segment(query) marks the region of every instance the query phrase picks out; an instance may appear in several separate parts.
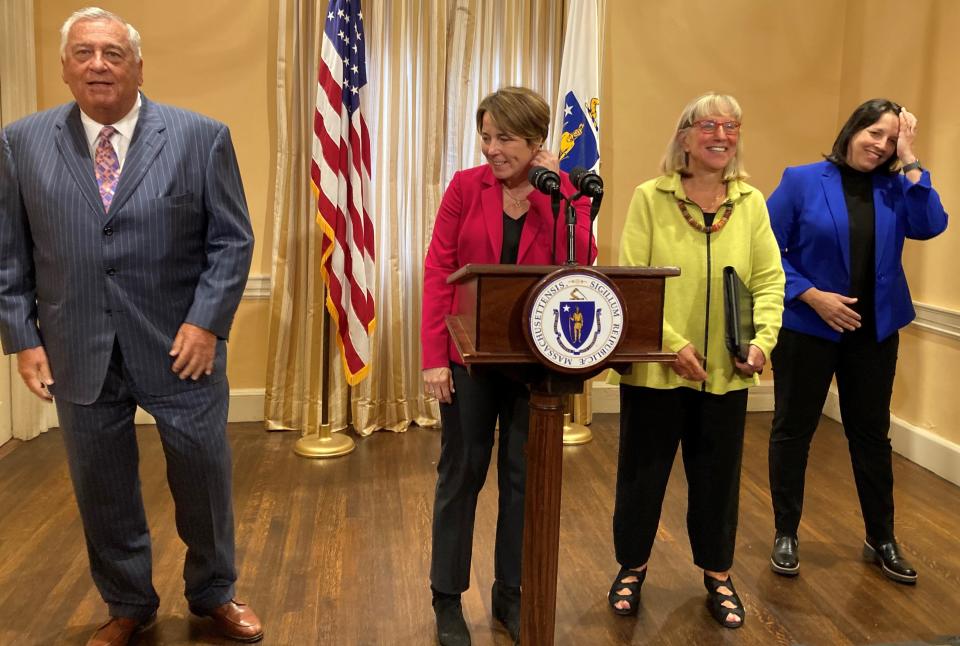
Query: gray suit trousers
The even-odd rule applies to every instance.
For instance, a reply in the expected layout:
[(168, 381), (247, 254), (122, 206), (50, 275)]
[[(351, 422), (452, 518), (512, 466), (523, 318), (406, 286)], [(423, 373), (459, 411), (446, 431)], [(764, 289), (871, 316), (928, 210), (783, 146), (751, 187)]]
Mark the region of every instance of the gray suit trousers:
[(138, 389), (124, 365), (119, 346), (116, 342), (100, 397), (87, 406), (58, 399), (56, 403), (66, 448), (70, 472), (84, 528), (92, 576), (112, 616), (147, 618), (155, 612), (160, 602), (152, 583), (151, 543), (142, 499), (138, 467), (139, 458), (133, 418), (137, 404), (155, 417), (166, 460), (168, 482), (175, 503), (177, 531), (188, 548), (184, 567), (185, 595), (190, 606), (200, 610), (214, 608), (234, 597), (235, 569), (234, 527), (231, 494), (231, 457), (226, 435), (228, 385), (224, 376), (200, 379), (193, 390), (160, 396), (147, 395)]

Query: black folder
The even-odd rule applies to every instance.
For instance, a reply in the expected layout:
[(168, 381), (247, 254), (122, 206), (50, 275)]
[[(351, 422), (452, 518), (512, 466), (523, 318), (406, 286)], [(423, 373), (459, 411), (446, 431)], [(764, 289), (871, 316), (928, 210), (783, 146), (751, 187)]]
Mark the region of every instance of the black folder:
[(723, 270), (723, 280), (726, 346), (730, 353), (743, 362), (747, 361), (750, 341), (755, 337), (755, 329), (753, 321), (753, 301), (751, 293), (732, 266), (726, 266)]

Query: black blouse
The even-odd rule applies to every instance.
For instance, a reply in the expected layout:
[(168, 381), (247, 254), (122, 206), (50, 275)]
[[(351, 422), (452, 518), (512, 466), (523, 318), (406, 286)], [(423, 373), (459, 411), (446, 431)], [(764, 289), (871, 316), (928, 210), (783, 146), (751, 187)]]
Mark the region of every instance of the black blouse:
[(500, 264), (516, 264), (519, 250), (520, 239), (527, 213), (522, 214), (519, 218), (513, 219), (504, 212), (503, 215), (503, 234), (500, 259)]
[(874, 299), (876, 273), (875, 268), (875, 217), (872, 174), (861, 172), (845, 166), (840, 166), (842, 183), (849, 221), (850, 281), (848, 296), (857, 298), (858, 302), (850, 306), (861, 315), (861, 329), (867, 331), (875, 329)]

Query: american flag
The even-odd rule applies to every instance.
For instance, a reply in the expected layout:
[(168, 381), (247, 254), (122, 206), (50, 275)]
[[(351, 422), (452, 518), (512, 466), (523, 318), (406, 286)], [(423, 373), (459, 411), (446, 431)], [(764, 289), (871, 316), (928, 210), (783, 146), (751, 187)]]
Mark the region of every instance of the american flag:
[(376, 322), (372, 290), (374, 274), (374, 231), (367, 207), (370, 177), (370, 142), (361, 107), (366, 85), (365, 44), (360, 0), (330, 0), (326, 17), (319, 64), (311, 171), (311, 183), (317, 198), (317, 222), (323, 233), (321, 248), (321, 272), (327, 287), (326, 305), (333, 319), (348, 384), (356, 385), (367, 375), (371, 361), (371, 336)]

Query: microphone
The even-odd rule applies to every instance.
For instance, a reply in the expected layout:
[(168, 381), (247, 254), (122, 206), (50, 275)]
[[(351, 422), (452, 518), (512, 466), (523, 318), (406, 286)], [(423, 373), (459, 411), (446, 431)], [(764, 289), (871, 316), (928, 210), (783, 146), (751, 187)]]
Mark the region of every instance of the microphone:
[(578, 166), (573, 169), (570, 173), (570, 179), (577, 191), (589, 197), (594, 198), (599, 197), (603, 195), (603, 181), (598, 174)]
[(531, 168), (528, 174), (528, 181), (539, 191), (546, 194), (551, 194), (560, 190), (560, 178), (558, 174), (545, 167), (540, 166), (536, 166)]

